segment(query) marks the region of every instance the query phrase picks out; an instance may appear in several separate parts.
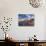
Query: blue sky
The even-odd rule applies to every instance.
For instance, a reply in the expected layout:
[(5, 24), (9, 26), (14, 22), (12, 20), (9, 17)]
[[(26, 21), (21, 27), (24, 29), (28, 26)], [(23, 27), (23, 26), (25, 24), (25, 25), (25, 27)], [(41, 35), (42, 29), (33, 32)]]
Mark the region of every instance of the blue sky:
[(31, 18), (35, 16), (32, 14), (20, 14), (18, 15), (19, 19), (25, 19), (23, 18), (27, 19), (25, 18)]

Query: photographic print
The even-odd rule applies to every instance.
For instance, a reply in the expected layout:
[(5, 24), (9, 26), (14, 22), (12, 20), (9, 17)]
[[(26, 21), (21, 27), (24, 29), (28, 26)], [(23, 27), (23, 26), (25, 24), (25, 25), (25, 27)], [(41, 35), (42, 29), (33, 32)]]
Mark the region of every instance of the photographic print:
[(34, 15), (32, 14), (18, 14), (18, 26), (34, 26)]

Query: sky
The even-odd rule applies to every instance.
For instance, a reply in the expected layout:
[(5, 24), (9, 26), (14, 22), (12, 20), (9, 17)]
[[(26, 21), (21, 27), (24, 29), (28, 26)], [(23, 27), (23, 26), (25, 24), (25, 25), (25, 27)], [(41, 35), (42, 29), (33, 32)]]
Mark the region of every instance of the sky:
[(20, 14), (18, 15), (19, 19), (21, 19), (32, 18), (34, 18), (34, 15), (32, 14)]

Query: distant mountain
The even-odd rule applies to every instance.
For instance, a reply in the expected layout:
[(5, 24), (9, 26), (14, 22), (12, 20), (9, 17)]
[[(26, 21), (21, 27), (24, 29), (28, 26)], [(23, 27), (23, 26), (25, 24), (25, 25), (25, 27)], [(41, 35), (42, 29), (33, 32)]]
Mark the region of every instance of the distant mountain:
[(30, 19), (34, 19), (34, 15), (32, 14), (19, 14), (18, 18), (19, 16), (19, 21), (30, 20)]

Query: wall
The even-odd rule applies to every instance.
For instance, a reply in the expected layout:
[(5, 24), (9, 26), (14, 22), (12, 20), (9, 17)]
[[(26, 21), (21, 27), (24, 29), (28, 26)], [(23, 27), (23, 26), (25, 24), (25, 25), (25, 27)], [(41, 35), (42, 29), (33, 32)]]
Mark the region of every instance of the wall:
[[(45, 30), (45, 20), (44, 22), (46, 13), (46, 8), (42, 7), (36, 8), (31, 7), (28, 0), (0, 0), (0, 20), (2, 16), (3, 19), (3, 16), (10, 17), (14, 18), (13, 19), (12, 25), (10, 31), (7, 32), (11, 35), (9, 36), (12, 37), (17, 40), (26, 40), (30, 38), (28, 37), (32, 37), (35, 33), (36, 34), (38, 39), (41, 40), (46, 40), (45, 37), (45, 33), (46, 35)], [(23, 13), (24, 14), (25, 13), (30, 14), (34, 14), (35, 16), (35, 26), (33, 27), (19, 27), (17, 23), (18, 23), (18, 15), (19, 13)], [(0, 30), (0, 35), (2, 35), (2, 33), (5, 34), (1, 31)], [(4, 37), (0, 36), (0, 39), (4, 39)]]

